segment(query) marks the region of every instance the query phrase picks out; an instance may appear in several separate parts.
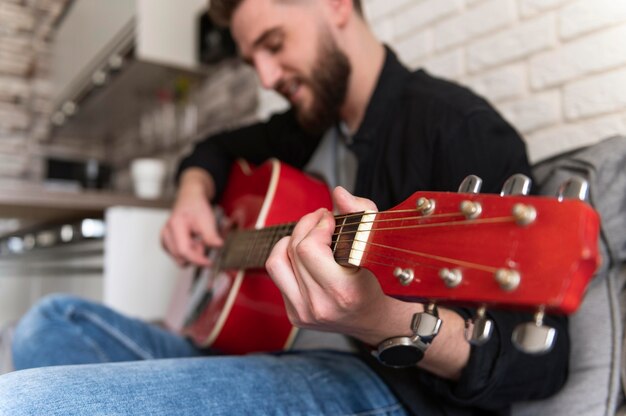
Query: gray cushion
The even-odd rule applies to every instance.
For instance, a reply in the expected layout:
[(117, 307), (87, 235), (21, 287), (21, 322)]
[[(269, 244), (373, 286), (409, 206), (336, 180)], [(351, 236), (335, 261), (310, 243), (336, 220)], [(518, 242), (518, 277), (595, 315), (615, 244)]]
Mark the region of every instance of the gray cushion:
[(552, 158), (536, 166), (534, 172), (542, 194), (555, 195), (560, 184), (574, 175), (584, 177), (590, 184), (590, 202), (600, 214), (602, 220), (600, 249), (603, 256), (603, 264), (591, 283), (580, 308), (570, 319), (570, 332), (572, 343), (570, 373), (566, 385), (558, 394), (547, 400), (517, 404), (514, 409), (514, 416), (560, 415), (595, 416), (614, 414), (623, 397), (620, 385), (620, 366), (622, 351), (622, 313), (620, 309), (620, 298), (626, 277), (626, 270), (623, 266), (626, 259), (626, 179), (626, 137), (613, 137), (592, 146)]

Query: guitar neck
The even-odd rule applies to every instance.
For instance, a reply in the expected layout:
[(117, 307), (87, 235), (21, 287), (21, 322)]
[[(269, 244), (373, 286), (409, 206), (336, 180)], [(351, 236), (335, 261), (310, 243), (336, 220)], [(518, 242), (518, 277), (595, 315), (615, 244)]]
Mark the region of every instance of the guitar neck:
[[(224, 246), (220, 263), (222, 269), (254, 269), (263, 268), (266, 261), (270, 254), (273, 247), (281, 238), (291, 235), (296, 223), (286, 223), (259, 229), (236, 230), (229, 233)], [(362, 223), (364, 213), (335, 216), (336, 225), (330, 246), (338, 263), (346, 266), (350, 264), (350, 255), (359, 227)]]
[[(419, 192), (391, 210), (375, 213), (358, 213), (335, 217), (336, 223), (330, 246), (338, 263), (345, 266), (364, 267), (375, 275), (387, 295), (413, 301), (441, 301), (466, 304), (494, 305), (533, 310), (540, 305), (550, 312), (571, 313), (579, 306), (586, 285), (599, 264), (597, 245), (599, 220), (597, 214), (584, 202), (537, 197)], [(220, 259), (220, 269), (262, 269), (274, 245), (282, 238), (293, 233), (295, 222), (261, 229), (235, 230), (229, 234)]]

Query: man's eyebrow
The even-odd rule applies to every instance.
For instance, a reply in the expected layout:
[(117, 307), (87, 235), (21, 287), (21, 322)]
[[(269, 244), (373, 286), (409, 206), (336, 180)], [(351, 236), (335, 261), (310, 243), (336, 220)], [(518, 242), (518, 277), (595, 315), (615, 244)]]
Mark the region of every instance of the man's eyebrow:
[[(282, 33), (282, 29), (278, 27), (274, 27), (265, 31), (253, 42), (252, 47), (253, 49), (264, 43), (270, 36), (277, 34)], [(241, 57), (246, 64), (252, 65), (252, 59), (248, 56), (247, 56), (242, 53)]]

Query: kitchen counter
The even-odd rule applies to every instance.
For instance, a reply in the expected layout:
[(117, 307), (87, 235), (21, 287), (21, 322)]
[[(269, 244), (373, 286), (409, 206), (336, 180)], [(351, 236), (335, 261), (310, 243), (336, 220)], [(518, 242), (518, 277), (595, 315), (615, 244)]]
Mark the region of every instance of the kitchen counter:
[(0, 218), (16, 218), (20, 220), (21, 228), (33, 226), (39, 224), (61, 221), (90, 216), (102, 217), (106, 209), (113, 206), (148, 207), (161, 208), (169, 208), (173, 201), (167, 198), (152, 200), (140, 199), (131, 194), (126, 194), (107, 191), (81, 190), (56, 190), (50, 189), (43, 185), (30, 183), (9, 182), (5, 183), (0, 182)]

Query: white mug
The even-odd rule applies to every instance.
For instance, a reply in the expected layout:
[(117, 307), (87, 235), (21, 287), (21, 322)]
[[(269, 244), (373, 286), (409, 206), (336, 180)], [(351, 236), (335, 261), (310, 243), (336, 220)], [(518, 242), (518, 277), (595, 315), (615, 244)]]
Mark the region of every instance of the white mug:
[(131, 175), (133, 182), (135, 193), (137, 197), (147, 199), (156, 199), (161, 196), (163, 189), (163, 184), (166, 172), (166, 166), (164, 161), (160, 159), (148, 158), (140, 158), (132, 161), (131, 166)]

